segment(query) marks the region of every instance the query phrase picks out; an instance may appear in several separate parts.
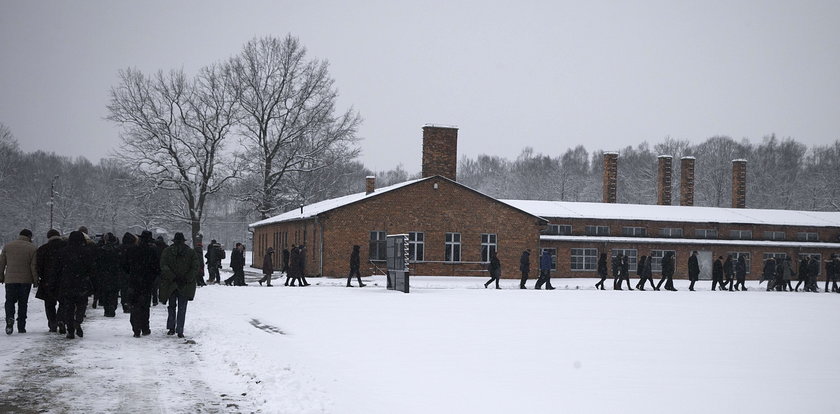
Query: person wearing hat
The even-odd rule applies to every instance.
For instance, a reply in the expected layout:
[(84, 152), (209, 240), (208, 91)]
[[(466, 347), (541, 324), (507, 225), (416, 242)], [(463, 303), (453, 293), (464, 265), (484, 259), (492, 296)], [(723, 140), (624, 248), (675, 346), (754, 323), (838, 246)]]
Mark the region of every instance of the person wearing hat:
[(15, 305), (17, 304), (18, 315), (17, 324), (19, 333), (25, 333), (29, 294), (33, 285), (37, 286), (38, 280), (36, 252), (38, 248), (31, 242), (32, 232), (24, 228), (19, 234), (18, 239), (7, 243), (0, 254), (0, 283), (5, 283), (5, 310), (6, 324), (5, 331), (7, 335), (12, 334), (15, 317)]
[(62, 309), (58, 305), (57, 263), (59, 251), (65, 247), (67, 243), (56, 229), (50, 229), (47, 234), (48, 241), (37, 249), (36, 253), (37, 271), (39, 278), (39, 286), (36, 294), (36, 298), (44, 301), (45, 311), (47, 319), (49, 332), (57, 332), (59, 327), (61, 328), (61, 334), (66, 333), (64, 323), (64, 315), (58, 310)]
[(128, 285), (130, 296), (128, 301), (131, 315), (130, 320), (134, 337), (150, 334), (149, 319), (152, 292), (155, 281), (160, 272), (160, 257), (150, 230), (144, 230), (139, 237), (138, 243), (127, 250), (123, 268), (129, 276)]
[(179, 232), (174, 234), (173, 243), (161, 253), (160, 264), (161, 271), (159, 297), (162, 304), (168, 304), (167, 335), (177, 334), (180, 339), (184, 337), (185, 316), (188, 302), (194, 299), (200, 270), (202, 266), (200, 255), (196, 254), (194, 250), (185, 244), (184, 234)]
[(208, 283), (221, 284), (219, 271), (222, 267), (221, 261), (222, 262), (226, 255), (220, 244), (213, 238), (208, 246), (205, 256), (209, 275)]
[(274, 251), (273, 247), (268, 247), (266, 252), (264, 256), (262, 270), (264, 277), (258, 281), (261, 286), (263, 282), (266, 282), (266, 286), (271, 287), (271, 280), (274, 269), (273, 262), (273, 255)]

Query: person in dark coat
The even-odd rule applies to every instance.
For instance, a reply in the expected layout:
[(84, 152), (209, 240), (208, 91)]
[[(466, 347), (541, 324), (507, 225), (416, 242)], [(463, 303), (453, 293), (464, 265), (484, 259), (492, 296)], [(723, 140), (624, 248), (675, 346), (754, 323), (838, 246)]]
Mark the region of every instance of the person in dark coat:
[(807, 291), (808, 287), (808, 283), (810, 263), (810, 256), (805, 255), (801, 260), (799, 264), (797, 284), (793, 290), (797, 292), (801, 284), (806, 284), (803, 290)]
[(840, 258), (838, 258), (837, 254), (832, 254), (830, 258), (826, 263), (825, 268), (826, 272), (825, 291), (827, 294), (829, 291), (829, 282), (832, 282), (831, 292), (839, 292), (837, 283), (838, 279), (838, 274), (840, 274)]
[(812, 256), (809, 262), (809, 266), (808, 270), (809, 276), (807, 281), (806, 290), (814, 293), (818, 293), (817, 279), (819, 271), (819, 260), (816, 256)]
[(688, 260), (688, 275), (690, 283), (689, 291), (695, 291), (694, 287), (695, 283), (699, 278), (700, 271), (699, 264), (697, 257), (697, 251), (693, 251), (691, 255)]
[(179, 232), (173, 236), (173, 244), (162, 251), (160, 262), (161, 273), (160, 282), (160, 299), (163, 304), (168, 304), (167, 335), (177, 334), (178, 338), (183, 338), (186, 311), (188, 302), (194, 299), (197, 286), (197, 281), (202, 264), (201, 255), (185, 244), (184, 234)]
[(614, 290), (621, 290), (621, 279), (622, 281), (621, 272), (621, 268), (622, 254), (618, 253), (612, 260), (612, 273), (614, 285)]
[[(289, 267), (290, 253), (289, 249), (284, 246), (284, 248), (282, 252), (282, 272), (287, 273), (288, 273)], [(288, 279), (288, 274), (287, 276), (287, 281)]]
[(762, 274), (762, 281), (767, 281), (768, 283), (766, 291), (770, 291), (775, 289), (776, 285), (776, 267), (777, 269), (775, 258), (769, 257), (764, 263)]
[(271, 287), (271, 281), (274, 270), (273, 261), (273, 257), (274, 251), (273, 247), (268, 247), (264, 256), (263, 260), (262, 271), (265, 276), (258, 281), (261, 286), (263, 282), (266, 282), (266, 286)]
[(222, 267), (222, 260), (226, 257), (225, 252), (214, 238), (207, 247), (207, 251), (205, 255), (209, 277), (209, 283), (221, 284), (219, 271)]
[(129, 274), (125, 266), (128, 251), (138, 244), (137, 236), (127, 231), (123, 236), (117, 250), (120, 264), (118, 276), (120, 304), (124, 313), (130, 313), (130, 299), (132, 296), (129, 281)]
[(138, 338), (142, 335), (149, 335), (151, 331), (149, 325), (149, 317), (152, 292), (155, 288), (155, 281), (160, 272), (160, 257), (150, 231), (144, 230), (141, 234), (137, 245), (132, 246), (127, 252), (122, 268), (129, 274), (129, 289), (130, 295), (129, 299), (131, 313), (130, 320), (134, 336)]
[(734, 279), (734, 261), (731, 254), (729, 254), (723, 264), (723, 268), (725, 280), (724, 287), (725, 289), (728, 285), (728, 291), (733, 291)]
[(535, 289), (539, 290), (544, 285), (546, 286), (546, 290), (553, 290), (555, 289), (551, 284), (550, 280), (552, 263), (551, 255), (548, 250), (544, 250), (540, 258), (540, 276), (536, 284)]
[(607, 261), (607, 257), (606, 253), (601, 253), (597, 265), (597, 272), (600, 277), (601, 278), (599, 282), (595, 284), (596, 289), (605, 290), (604, 283), (608, 275)]
[(240, 243), (236, 243), (231, 255), (230, 267), (233, 269), (233, 275), (225, 280), (225, 285), (243, 286), (247, 285), (244, 280), (244, 270), (245, 262), (243, 245)]
[(793, 265), (790, 256), (786, 256), (777, 267), (777, 290), (782, 291), (789, 291), (787, 290), (793, 291), (792, 281), (794, 276), (796, 276), (796, 273), (793, 269)]
[(489, 284), (495, 281), (495, 288), (500, 290), (499, 282), (501, 275), (501, 265), (499, 260), (497, 256), (497, 252), (491, 249), (490, 254), (490, 259), (487, 270), (490, 275), (490, 279), (484, 285), (485, 289), (489, 286)]
[(526, 284), (529, 277), (530, 269), (530, 249), (525, 249), (527, 250), (523, 251), (520, 257), (520, 270), (521, 274), (520, 289), (526, 289)]
[[(157, 306), (159, 302), (158, 292), (160, 283), (160, 274), (157, 274), (154, 283), (154, 288), (152, 291), (152, 302), (153, 306)], [(165, 241), (164, 242), (163, 236), (159, 236), (155, 239), (154, 244), (158, 252), (159, 258), (165, 248), (169, 247)]]
[(622, 280), (626, 282), (627, 288), (630, 292), (631, 291), (635, 290), (631, 288), (630, 280), (629, 261), (629, 255), (623, 255), (621, 265), (621, 279), (619, 282), (619, 288)]
[(671, 251), (667, 251), (663, 257), (661, 263), (661, 278), (654, 290), (660, 290), (664, 281), (665, 284), (664, 289), (671, 291), (677, 291), (673, 285), (674, 263), (673, 254)]
[(197, 285), (198, 287), (202, 287), (208, 285), (204, 278), (205, 276), (205, 272), (202, 258), (204, 254), (203, 245), (199, 237), (194, 243), (193, 251), (197, 254), (200, 264), (198, 271), (198, 275), (196, 279)]
[(306, 265), (306, 248), (305, 244), (298, 245), (298, 273), (297, 273), (299, 285), (302, 286), (307, 286), (311, 285), (306, 281), (305, 275), (306, 271), (305, 263)]
[(712, 291), (715, 291), (717, 286), (719, 285), (721, 291), (725, 291), (724, 275), (723, 258), (724, 257), (720, 256), (713, 262), (712, 275)]
[(57, 276), (59, 297), (64, 311), (64, 319), (67, 331), (66, 338), (72, 339), (78, 336), (83, 338), (83, 331), (81, 327), (85, 316), (88, 298), (92, 293), (93, 288), (91, 278), (95, 271), (95, 252), (88, 247), (83, 232), (75, 231), (70, 233), (67, 244), (59, 253), (56, 265), (58, 272)]
[(350, 256), (349, 263), (350, 270), (347, 279), (347, 287), (352, 287), (351, 283), (353, 275), (357, 276), (359, 287), (363, 287), (367, 285), (362, 283), (360, 272), (360, 245), (354, 245)]
[(638, 265), (637, 270), (637, 274), (640, 278), (639, 282), (636, 287), (640, 290), (644, 291), (645, 282), (649, 281), (651, 288), (655, 289), (655, 284), (652, 278), (651, 258), (643, 255), (640, 259)]
[(744, 256), (739, 256), (739, 257), (735, 266), (736, 279), (735, 290), (739, 290), (738, 288), (739, 284), (741, 287), (740, 291), (746, 291), (745, 282), (746, 274), (747, 270), (746, 261)]
[(99, 298), (104, 310), (104, 316), (109, 317), (115, 317), (118, 302), (120, 270), (120, 256), (118, 240), (115, 235), (110, 232), (104, 235), (103, 239), (105, 243), (96, 251), (96, 273), (99, 284)]
[(296, 286), (295, 282), (299, 280), (298, 276), (300, 263), (299, 256), (299, 250), (297, 246), (293, 244), (290, 253), (289, 266), (288, 266), (286, 283), (289, 283), (289, 286)]
[(37, 273), (39, 277), (38, 289), (35, 297), (44, 301), (45, 311), (47, 319), (49, 332), (56, 332), (60, 326), (62, 334), (66, 333), (65, 328), (63, 310), (58, 301), (58, 284), (57, 280), (58, 272), (57, 266), (59, 251), (65, 247), (67, 242), (63, 239), (57, 230), (51, 229), (47, 234), (48, 241), (37, 249), (36, 254), (36, 263)]

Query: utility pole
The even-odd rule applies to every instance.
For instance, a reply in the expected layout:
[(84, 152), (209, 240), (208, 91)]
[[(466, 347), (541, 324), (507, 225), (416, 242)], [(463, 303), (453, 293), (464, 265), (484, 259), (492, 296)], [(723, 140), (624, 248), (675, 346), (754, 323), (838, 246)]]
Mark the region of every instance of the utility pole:
[(49, 203), (50, 209), (50, 222), (49, 229), (53, 229), (53, 221), (54, 199), (54, 191), (55, 181), (60, 177), (57, 175), (55, 175), (52, 180), (51, 182), (50, 199)]

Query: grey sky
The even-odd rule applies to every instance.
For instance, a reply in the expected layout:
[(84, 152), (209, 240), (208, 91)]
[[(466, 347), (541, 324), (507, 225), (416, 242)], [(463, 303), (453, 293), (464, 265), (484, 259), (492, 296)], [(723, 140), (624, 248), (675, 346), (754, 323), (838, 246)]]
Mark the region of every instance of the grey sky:
[(764, 135), (790, 136), (809, 145), (824, 145), (840, 139), (840, 1), (578, 1), (330, 1), (146, 1), (126, 2), (104, 1), (31, 2), (0, 0), (0, 120), (11, 128), (25, 150), (43, 149), (96, 161), (118, 147), (118, 128), (105, 120), (108, 88), (116, 83), (117, 69), (133, 66), (145, 71), (182, 67), (192, 74), (200, 66), (234, 55), (253, 36), (294, 34), (308, 49), (310, 57), (329, 59), (343, 109), (352, 104), (362, 115), (362, 160), (370, 169), (385, 170), (402, 163), (411, 173), (420, 170), (421, 126), (427, 122), (459, 126), (459, 154), (472, 156), (482, 153), (515, 157), (524, 145), (554, 156), (580, 143), (590, 149), (616, 149), (645, 140), (658, 141), (666, 136), (698, 142), (716, 134), (759, 141)]

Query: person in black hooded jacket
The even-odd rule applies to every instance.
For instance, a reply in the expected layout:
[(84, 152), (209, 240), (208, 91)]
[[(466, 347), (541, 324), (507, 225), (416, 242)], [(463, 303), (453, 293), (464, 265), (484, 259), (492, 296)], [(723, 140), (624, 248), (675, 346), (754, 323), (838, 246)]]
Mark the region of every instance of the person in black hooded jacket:
[(600, 277), (600, 281), (595, 285), (596, 289), (605, 290), (604, 283), (608, 275), (607, 261), (607, 257), (606, 253), (601, 253), (597, 265), (597, 272)]
[(94, 251), (88, 247), (84, 236), (80, 231), (74, 231), (69, 234), (67, 246), (60, 251), (56, 265), (58, 272), (58, 293), (64, 309), (64, 315), (67, 331), (67, 338), (72, 340), (76, 336), (83, 337), (81, 325), (84, 320), (88, 297), (92, 292), (92, 286), (91, 277), (95, 271), (94, 264)]
[(152, 293), (155, 288), (155, 280), (160, 273), (160, 259), (158, 250), (152, 237), (152, 233), (146, 230), (141, 233), (138, 244), (127, 250), (122, 269), (128, 273), (130, 294), (129, 300), (131, 313), (130, 320), (134, 337), (151, 334), (149, 326), (149, 317)]
[(115, 317), (118, 300), (119, 289), (120, 265), (120, 256), (118, 240), (114, 234), (109, 232), (103, 237), (105, 244), (97, 250), (96, 269), (97, 278), (99, 282), (99, 294), (100, 302), (104, 309), (104, 316), (109, 317)]
[(37, 249), (36, 254), (36, 264), (39, 277), (39, 286), (35, 297), (44, 301), (49, 332), (56, 332), (60, 326), (62, 334), (66, 333), (64, 321), (63, 309), (58, 303), (58, 286), (57, 279), (58, 273), (57, 264), (59, 252), (65, 247), (67, 243), (61, 236), (57, 230), (51, 229), (47, 234), (48, 242)]
[(121, 240), (122, 243), (118, 246), (117, 251), (119, 258), (118, 284), (120, 303), (124, 313), (130, 313), (130, 302), (131, 292), (128, 281), (129, 275), (126, 269), (125, 265), (128, 252), (132, 247), (136, 246), (138, 240), (136, 236), (129, 232), (125, 232)]
[(350, 256), (349, 263), (350, 270), (347, 279), (347, 287), (352, 287), (351, 280), (354, 275), (358, 278), (359, 287), (365, 287), (366, 285), (362, 282), (360, 272), (360, 245), (354, 245)]
[(528, 280), (530, 271), (530, 249), (525, 249), (522, 253), (520, 257), (520, 268), (521, 276), (520, 285), (520, 289), (526, 289), (526, 284)]

